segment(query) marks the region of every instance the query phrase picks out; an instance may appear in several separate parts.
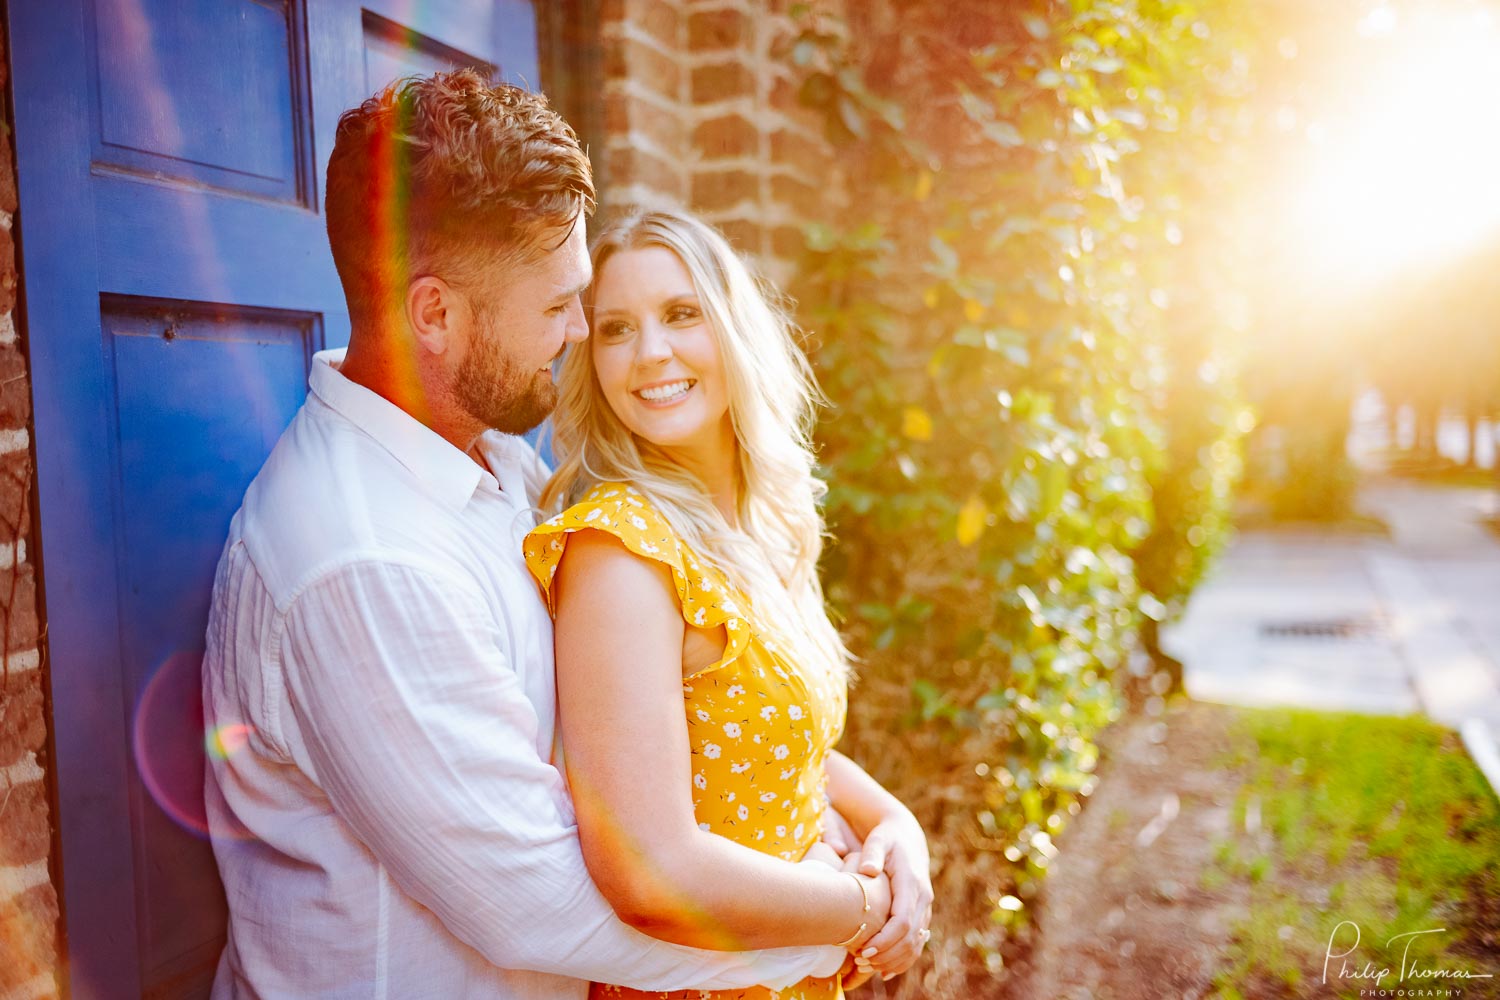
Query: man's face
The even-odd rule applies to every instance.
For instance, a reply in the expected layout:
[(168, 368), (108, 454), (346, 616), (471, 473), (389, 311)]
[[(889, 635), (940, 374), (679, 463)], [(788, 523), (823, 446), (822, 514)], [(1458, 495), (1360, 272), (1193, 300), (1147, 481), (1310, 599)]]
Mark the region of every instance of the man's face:
[(514, 434), (524, 433), (540, 424), (557, 404), (557, 393), (550, 368), (568, 342), (583, 341), (588, 332), (579, 297), (591, 278), (581, 217), (563, 244), (530, 263), (500, 264), (467, 296), (470, 309), (467, 342), (455, 372), (454, 393), (463, 410), (486, 427)]

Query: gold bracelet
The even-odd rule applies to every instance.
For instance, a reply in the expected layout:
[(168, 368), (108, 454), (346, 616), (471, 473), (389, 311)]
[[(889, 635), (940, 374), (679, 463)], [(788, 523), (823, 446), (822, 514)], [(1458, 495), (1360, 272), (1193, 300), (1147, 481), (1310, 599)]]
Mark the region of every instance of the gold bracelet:
[[(870, 907), (867, 890), (862, 881), (855, 872), (842, 872), (854, 879), (860, 890), (863, 902), (863, 913), (870, 913)], [(854, 933), (845, 941), (835, 946), (846, 949), (854, 944), (866, 930), (868, 926), (868, 921), (862, 921)]]

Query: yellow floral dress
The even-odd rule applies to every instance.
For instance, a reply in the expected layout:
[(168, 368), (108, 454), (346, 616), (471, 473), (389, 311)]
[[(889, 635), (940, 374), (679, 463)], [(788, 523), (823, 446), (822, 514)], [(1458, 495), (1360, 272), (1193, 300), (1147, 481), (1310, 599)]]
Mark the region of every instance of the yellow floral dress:
[[(594, 488), (580, 502), (533, 530), (524, 541), (525, 558), (552, 611), (556, 611), (552, 582), (570, 533), (591, 528), (613, 534), (638, 556), (669, 567), (684, 620), (691, 627), (708, 630), (724, 627), (727, 643), (721, 660), (684, 678), (683, 693), (692, 757), (692, 800), (699, 827), (783, 860), (797, 861), (820, 838), (825, 804), (825, 757), (841, 736), (847, 703), (844, 679), (789, 663), (757, 627), (747, 602), (722, 574), (702, 561), (640, 492), (627, 484), (605, 483)], [(780, 990), (763, 987), (726, 991), (645, 992), (596, 983), (590, 996), (730, 1000), (825, 1000), (843, 997), (837, 978), (809, 978)]]

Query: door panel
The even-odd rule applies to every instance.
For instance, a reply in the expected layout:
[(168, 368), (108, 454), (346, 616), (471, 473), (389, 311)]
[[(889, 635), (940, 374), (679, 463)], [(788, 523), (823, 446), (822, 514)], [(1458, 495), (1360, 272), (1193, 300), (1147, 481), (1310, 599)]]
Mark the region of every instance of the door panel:
[(228, 0), (203, 5), (189, 18), (175, 13), (182, 5), (171, 0), (134, 0), (128, 3), (100, 3), (94, 12), (99, 131), (93, 163), (290, 201), (301, 199), (309, 140), (301, 70), (305, 63), (297, 24), (286, 3)]
[(110, 297), (102, 321), (114, 369), (119, 440), (117, 561), (127, 689), (140, 692), (132, 722), (132, 748), (141, 782), (132, 786), (132, 832), (137, 851), (137, 913), (144, 980), (199, 991), (209, 987), (224, 935), (223, 898), (215, 880), (202, 803), (204, 737), (197, 667), (202, 655), (202, 636), (184, 632), (206, 621), (210, 592), (201, 582), (212, 579), (226, 523), (226, 499), (242, 491), (301, 402), (309, 357), (318, 337), (316, 317), (224, 309), (208, 310)]
[(55, 0), (9, 4), (26, 300), (32, 370), (65, 913), (73, 997), (205, 996), (224, 937), (223, 897), (204, 834), (201, 792), (205, 738), (197, 677), (212, 576), (229, 520), (252, 477), (304, 396), (311, 352), (347, 341), (348, 317), (327, 246), (318, 190), (339, 114), (394, 76), (460, 65), (495, 67), (508, 79), (536, 82), (536, 22), (528, 2), (465, 0), (214, 0)]

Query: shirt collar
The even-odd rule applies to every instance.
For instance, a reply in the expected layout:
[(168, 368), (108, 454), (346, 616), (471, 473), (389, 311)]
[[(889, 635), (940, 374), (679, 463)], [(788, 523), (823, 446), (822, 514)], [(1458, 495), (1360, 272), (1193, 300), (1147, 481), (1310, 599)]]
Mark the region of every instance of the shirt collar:
[(390, 452), (434, 498), (454, 509), (461, 509), (468, 503), (477, 487), (486, 480), (492, 489), (499, 489), (495, 478), (450, 442), (397, 406), (364, 386), (350, 380), (337, 371), (345, 356), (344, 348), (315, 353), (309, 381), (311, 393)]

